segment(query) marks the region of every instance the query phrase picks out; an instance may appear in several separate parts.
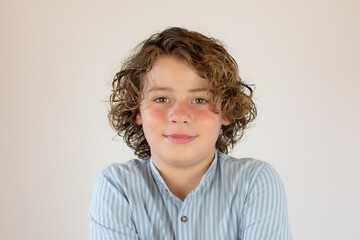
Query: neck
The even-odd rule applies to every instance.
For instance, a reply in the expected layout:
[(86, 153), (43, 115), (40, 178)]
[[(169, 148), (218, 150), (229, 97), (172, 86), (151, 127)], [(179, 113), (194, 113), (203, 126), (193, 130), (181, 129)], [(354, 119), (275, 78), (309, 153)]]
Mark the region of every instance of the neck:
[(214, 154), (212, 157), (205, 161), (200, 163), (195, 166), (186, 166), (166, 165), (159, 162), (155, 160), (154, 164), (171, 192), (175, 195), (183, 202), (186, 196), (198, 186), (203, 176), (206, 172), (214, 159)]

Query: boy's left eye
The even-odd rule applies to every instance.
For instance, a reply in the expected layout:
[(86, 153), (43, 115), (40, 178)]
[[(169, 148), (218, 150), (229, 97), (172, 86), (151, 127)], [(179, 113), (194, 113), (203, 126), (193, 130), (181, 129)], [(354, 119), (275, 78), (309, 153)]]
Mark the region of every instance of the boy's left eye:
[(196, 104), (204, 104), (208, 103), (208, 100), (201, 98), (196, 98), (196, 100), (195, 98), (193, 102)]

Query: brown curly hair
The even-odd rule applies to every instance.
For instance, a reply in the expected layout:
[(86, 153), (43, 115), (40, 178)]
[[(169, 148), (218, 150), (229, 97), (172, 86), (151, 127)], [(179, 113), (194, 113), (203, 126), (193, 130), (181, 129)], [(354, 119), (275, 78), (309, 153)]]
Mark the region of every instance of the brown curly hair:
[(155, 62), (162, 56), (175, 56), (185, 61), (196, 69), (200, 75), (208, 80), (210, 84), (209, 91), (214, 95), (214, 104), (219, 104), (222, 108), (217, 112), (222, 114), (223, 118), (228, 120), (232, 123), (227, 126), (222, 126), (219, 136), (216, 143), (216, 147), (220, 152), (228, 153), (228, 148), (233, 148), (235, 144), (239, 141), (249, 123), (255, 119), (257, 113), (255, 104), (252, 100), (253, 90), (251, 86), (244, 83), (239, 76), (239, 72), (237, 64), (233, 58), (226, 50), (221, 42), (213, 38), (207, 37), (199, 33), (182, 28), (172, 27), (153, 35), (149, 38), (138, 45), (124, 62), (121, 69), (115, 76), (112, 83), (112, 93), (110, 97), (110, 110), (108, 116), (110, 124), (117, 132), (118, 135), (123, 137), (128, 146), (133, 149), (135, 154), (141, 158), (147, 158), (151, 156), (150, 147), (146, 139), (141, 125), (137, 125), (135, 120), (140, 108), (141, 94), (143, 83), (143, 78), (146, 73), (150, 71)]

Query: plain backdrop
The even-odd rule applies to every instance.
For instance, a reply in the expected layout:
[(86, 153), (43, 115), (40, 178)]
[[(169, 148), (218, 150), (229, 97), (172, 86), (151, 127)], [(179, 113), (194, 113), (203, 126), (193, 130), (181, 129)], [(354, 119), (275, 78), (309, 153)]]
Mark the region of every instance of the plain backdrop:
[(112, 162), (121, 162), (134, 158), (133, 154), (110, 127), (107, 118), (110, 84), (122, 61), (138, 43), (154, 33), (171, 26), (185, 27), (222, 40), (239, 64), (242, 80), (256, 85), (255, 100), (259, 111), (257, 119), (230, 155), (238, 157), (253, 157), (269, 162), (279, 172), (287, 191), (290, 221), (294, 239), (318, 240), (359, 239), (360, 219), (360, 156), (359, 152), (360, 118), (360, 2), (356, 0), (301, 0), (177, 1), (167, 0), (129, 1), (31, 0), (0, 0), (0, 240), (25, 239), (88, 239), (87, 213), (95, 180), (100, 170)]

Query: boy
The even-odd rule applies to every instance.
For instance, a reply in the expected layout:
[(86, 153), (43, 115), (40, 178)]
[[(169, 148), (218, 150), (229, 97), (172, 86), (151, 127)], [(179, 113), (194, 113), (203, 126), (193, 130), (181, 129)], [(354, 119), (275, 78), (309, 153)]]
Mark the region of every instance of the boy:
[(285, 192), (280, 179), (272, 167), (262, 161), (251, 159), (236, 159), (226, 155), (242, 135), (245, 128), (256, 117), (256, 109), (252, 99), (252, 88), (245, 84), (239, 77), (237, 64), (218, 40), (180, 28), (171, 28), (152, 36), (141, 43), (114, 78), (109, 117), (112, 126), (139, 158), (120, 164), (111, 164), (100, 173), (95, 186), (89, 213), (91, 239), (221, 239), (278, 239), (291, 239), (288, 221)]

